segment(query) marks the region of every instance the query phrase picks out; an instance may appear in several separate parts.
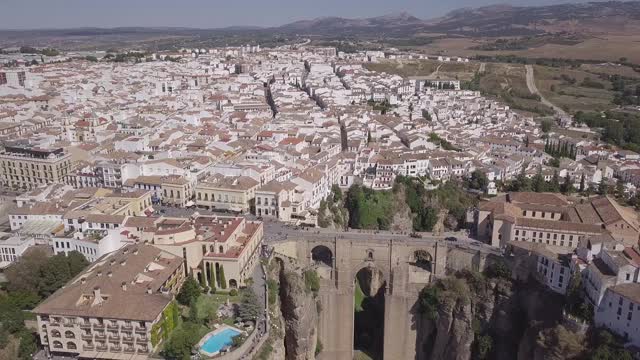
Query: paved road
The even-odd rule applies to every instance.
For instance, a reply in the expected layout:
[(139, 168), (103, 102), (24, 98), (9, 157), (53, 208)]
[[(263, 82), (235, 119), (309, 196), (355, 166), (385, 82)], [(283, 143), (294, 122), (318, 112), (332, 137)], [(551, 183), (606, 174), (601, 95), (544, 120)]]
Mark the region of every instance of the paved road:
[[(420, 237), (413, 237), (408, 233), (384, 231), (378, 231), (351, 229), (349, 231), (315, 228), (301, 228), (290, 226), (279, 222), (264, 220), (264, 226), (265, 240), (266, 244), (287, 240), (306, 239), (304, 238), (326, 240), (349, 241), (387, 241), (391, 240), (412, 243), (432, 244), (439, 241), (445, 241), (449, 244), (471, 249), (498, 254), (499, 250), (469, 237), (466, 232), (426, 233), (419, 233)], [(454, 242), (444, 240), (447, 237), (454, 237), (458, 240)]]
[(525, 65), (526, 71), (526, 81), (528, 89), (531, 93), (539, 95), (542, 103), (547, 106), (551, 108), (555, 111), (556, 115), (562, 119), (566, 118), (570, 118), (572, 117), (568, 114), (561, 108), (555, 105), (546, 99), (540, 92), (537, 87), (535, 83), (534, 70), (532, 65)]

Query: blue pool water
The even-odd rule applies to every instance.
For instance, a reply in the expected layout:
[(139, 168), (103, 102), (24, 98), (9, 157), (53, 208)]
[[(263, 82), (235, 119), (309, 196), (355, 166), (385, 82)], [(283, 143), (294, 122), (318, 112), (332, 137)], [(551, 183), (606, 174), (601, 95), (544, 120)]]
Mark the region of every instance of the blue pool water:
[(233, 337), (234, 337), (240, 334), (238, 330), (227, 328), (214, 335), (209, 337), (201, 347), (201, 349), (209, 353), (216, 353), (225, 347), (231, 345)]

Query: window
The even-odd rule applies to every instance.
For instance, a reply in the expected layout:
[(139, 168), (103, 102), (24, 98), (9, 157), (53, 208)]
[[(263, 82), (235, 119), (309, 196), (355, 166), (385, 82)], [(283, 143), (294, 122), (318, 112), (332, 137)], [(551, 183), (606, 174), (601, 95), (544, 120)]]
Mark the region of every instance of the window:
[(516, 230), (515, 233), (516, 236), (519, 235), (519, 230)]

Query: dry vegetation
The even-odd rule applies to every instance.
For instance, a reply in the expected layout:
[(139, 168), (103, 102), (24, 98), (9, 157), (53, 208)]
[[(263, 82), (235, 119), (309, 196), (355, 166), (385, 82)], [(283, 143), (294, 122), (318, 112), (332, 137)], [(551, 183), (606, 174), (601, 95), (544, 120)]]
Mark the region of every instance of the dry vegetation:
[[(580, 69), (556, 68), (541, 66), (534, 66), (536, 84), (543, 96), (556, 105), (570, 112), (575, 112), (579, 110), (586, 111), (603, 111), (615, 107), (611, 102), (615, 94), (611, 89), (611, 82), (601, 79), (598, 74), (585, 71)], [(585, 86), (585, 79), (594, 84), (591, 86)], [(597, 88), (599, 83), (602, 88)]]
[(611, 35), (600, 37), (594, 37), (574, 45), (548, 44), (524, 50), (486, 51), (473, 50), (470, 48), (496, 40), (493, 39), (447, 38), (435, 40), (432, 44), (425, 45), (420, 48), (429, 54), (454, 54), (470, 57), (476, 55), (505, 55), (509, 54), (522, 57), (543, 58), (553, 57), (571, 59), (599, 60), (616, 61), (625, 56), (630, 62), (640, 63), (640, 35)]
[(519, 112), (534, 116), (539, 115), (548, 115), (552, 113), (552, 110), (541, 104), (538, 98), (531, 94), (526, 84), (526, 71), (524, 65), (518, 64), (489, 63), (486, 66), (484, 75), (480, 79), (479, 89), (485, 94), (488, 94), (505, 102)]
[(384, 61), (377, 63), (368, 63), (363, 66), (369, 70), (398, 75), (404, 77), (412, 77), (416, 76), (424, 77), (433, 76), (433, 78), (469, 80), (473, 77), (474, 73), (478, 70), (480, 64), (471, 62), (467, 63), (449, 62), (441, 62), (430, 60), (412, 60), (410, 61)]

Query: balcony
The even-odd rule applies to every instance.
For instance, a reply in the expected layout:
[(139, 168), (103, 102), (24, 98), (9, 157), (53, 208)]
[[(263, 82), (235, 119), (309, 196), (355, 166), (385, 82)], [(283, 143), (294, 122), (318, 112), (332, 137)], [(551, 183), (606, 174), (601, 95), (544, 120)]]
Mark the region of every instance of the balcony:
[(93, 351), (95, 347), (94, 345), (83, 345), (83, 350), (86, 351)]
[(138, 353), (142, 353), (144, 354), (149, 353), (149, 349), (145, 347), (144, 348), (140, 348), (138, 349)]
[(146, 334), (147, 332), (147, 331), (146, 327), (136, 327), (135, 332), (139, 334)]
[(132, 343), (134, 342), (134, 338), (132, 337), (126, 337), (126, 336), (122, 338), (122, 342), (125, 343)]
[(98, 340), (98, 338), (101, 339), (102, 339), (106, 338), (106, 334), (104, 333), (97, 332), (96, 334), (95, 332), (95, 336)]
[(107, 325), (107, 329), (110, 330), (116, 330), (116, 332), (119, 328), (119, 325), (115, 324), (116, 325), (112, 324), (108, 324), (110, 325)]
[(135, 348), (131, 347), (125, 347), (123, 351), (126, 353), (135, 353)]
[(105, 345), (98, 345), (97, 347), (96, 345), (96, 350), (99, 351), (107, 351), (108, 349), (109, 348)]
[(81, 335), (81, 339), (86, 340), (91, 340), (93, 339), (93, 335), (92, 334), (88, 334), (84, 333)]
[(124, 323), (126, 324), (122, 325), (122, 329), (129, 330), (133, 330), (133, 325), (129, 323), (130, 324)]
[(118, 345), (116, 346), (117, 345), (114, 345), (110, 346), (109, 350), (112, 352), (120, 352), (122, 351), (122, 347)]
[(102, 323), (97, 323), (93, 325), (93, 328), (97, 330), (103, 330), (105, 327), (106, 326)]
[(56, 327), (60, 327), (61, 325), (61, 323), (56, 321), (53, 321), (49, 323), (49, 326)]
[(64, 325), (62, 326), (69, 328), (73, 327), (77, 324), (75, 322), (72, 321), (64, 323)]
[(91, 329), (91, 323), (87, 322), (81, 322), (83, 323), (79, 323), (79, 327), (82, 329)]
[(118, 335), (109, 334), (108, 338), (109, 338), (110, 341), (118, 341), (119, 343), (120, 339), (120, 336)]

